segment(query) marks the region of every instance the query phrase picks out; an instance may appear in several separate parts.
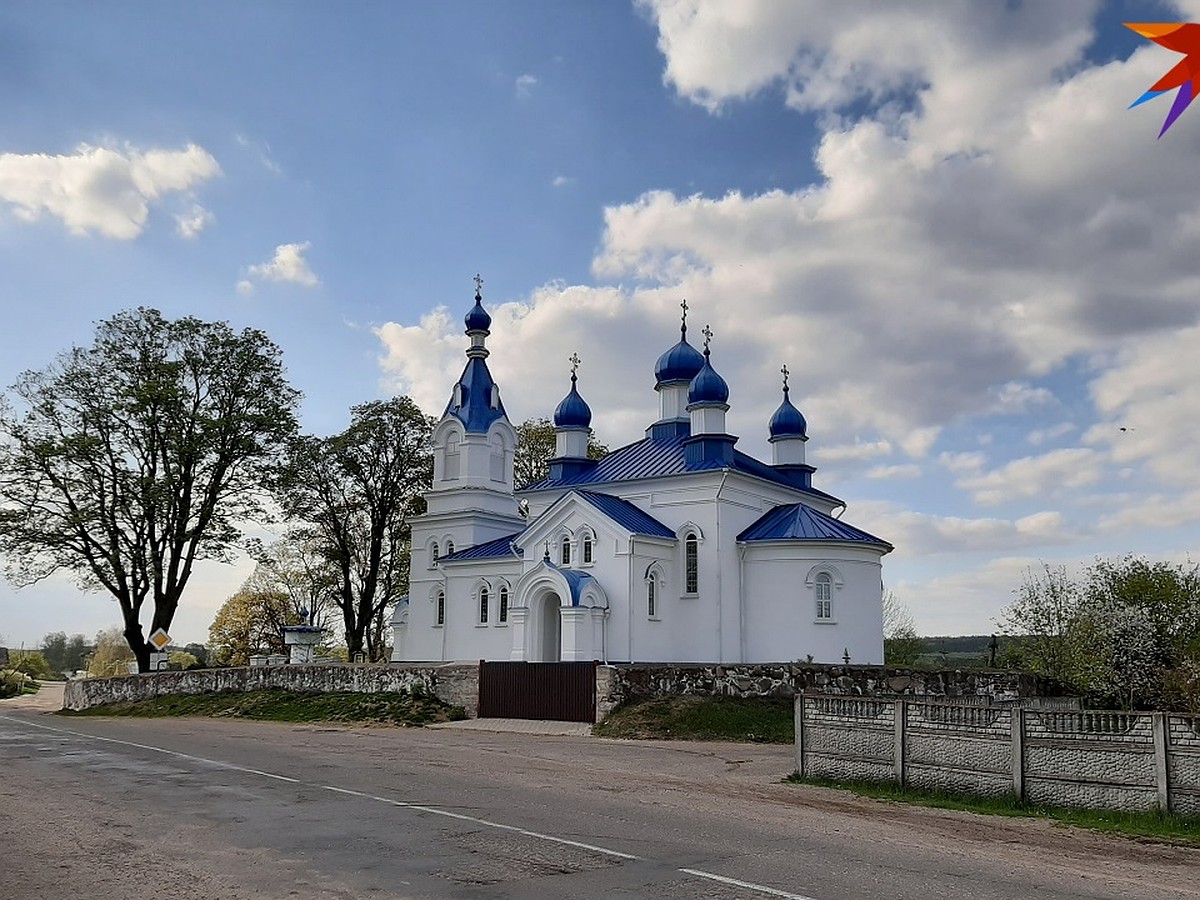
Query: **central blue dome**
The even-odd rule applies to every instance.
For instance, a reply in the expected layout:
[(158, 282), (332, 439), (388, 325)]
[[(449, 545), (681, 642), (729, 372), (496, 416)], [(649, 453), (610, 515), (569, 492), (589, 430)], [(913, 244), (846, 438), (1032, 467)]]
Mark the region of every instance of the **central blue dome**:
[(703, 368), (705, 360), (701, 353), (688, 343), (685, 335), (679, 342), (658, 358), (655, 368), (656, 383), (660, 385), (671, 381), (691, 381)]
[(727, 403), (729, 392), (728, 386), (724, 379), (712, 368), (707, 350), (702, 358), (702, 367), (692, 380), (689, 386), (688, 398), (689, 404), (699, 404), (704, 403), (723, 404)]
[(553, 420), (555, 428), (590, 428), (591, 409), (578, 392), (576, 388), (576, 379), (573, 374), (570, 393), (556, 407)]
[(771, 418), (769, 424), (770, 438), (777, 439), (799, 437), (806, 437), (806, 420), (800, 412), (790, 401), (788, 394), (788, 388), (784, 387), (784, 399)]

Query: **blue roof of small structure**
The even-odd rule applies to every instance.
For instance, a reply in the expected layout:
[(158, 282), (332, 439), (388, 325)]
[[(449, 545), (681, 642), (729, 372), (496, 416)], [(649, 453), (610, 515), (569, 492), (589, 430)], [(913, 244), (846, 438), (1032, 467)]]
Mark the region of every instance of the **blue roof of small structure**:
[[(490, 559), (511, 556), (513, 552), (512, 543), (522, 532), (518, 532), (464, 549), (440, 558), (439, 563), (472, 560)], [(516, 547), (516, 552), (518, 556), (522, 555), (522, 551)]]
[[(657, 438), (646, 438), (613, 451), (601, 459), (591, 469), (558, 479), (546, 478), (521, 488), (521, 492), (590, 485), (599, 485), (682, 474), (724, 468), (724, 464), (716, 460), (706, 460), (690, 465), (686, 464), (684, 443), (687, 435), (675, 435)], [(837, 503), (841, 502), (838, 498), (814, 488), (799, 488), (786, 475), (734, 448), (732, 463), (727, 467), (733, 470)]]
[(589, 491), (577, 490), (570, 492), (583, 498), (609, 518), (631, 533), (670, 538), (675, 538), (675, 533), (665, 525), (628, 501), (608, 495)]
[(703, 366), (704, 356), (686, 340), (686, 326), (684, 326), (680, 341), (662, 354), (656, 362), (655, 371), (656, 383), (660, 385), (666, 383), (676, 381), (691, 381)]
[(831, 541), (869, 544), (893, 549), (889, 543), (849, 524), (833, 518), (801, 503), (775, 506), (737, 536), (738, 542), (765, 541)]
[(703, 357), (704, 361), (701, 369), (690, 382), (688, 396), (689, 404), (723, 404), (727, 403), (729, 396), (728, 384), (711, 365), (710, 353), (706, 347)]
[(544, 560), (543, 564), (555, 569), (564, 577), (569, 586), (571, 594), (571, 606), (577, 608), (580, 604), (582, 592), (588, 581), (592, 580), (592, 576), (586, 573), (559, 567)]
[(770, 419), (768, 428), (770, 437), (778, 439), (805, 436), (807, 424), (805, 418), (795, 406), (791, 403), (787, 386), (785, 385), (781, 404)]

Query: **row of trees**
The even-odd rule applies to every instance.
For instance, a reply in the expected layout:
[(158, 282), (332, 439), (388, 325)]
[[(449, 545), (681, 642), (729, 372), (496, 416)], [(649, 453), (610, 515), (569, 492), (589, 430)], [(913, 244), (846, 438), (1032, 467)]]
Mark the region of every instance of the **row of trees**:
[[(242, 530), (247, 524), (284, 522), (290, 528), (276, 544), (248, 547), (258, 563), (238, 602), (254, 604), (265, 633), (310, 616), (343, 632), (348, 653), (386, 659), (387, 610), (408, 588), (411, 517), (420, 514), (432, 474), (431, 421), (407, 396), (355, 406), (347, 430), (331, 437), (299, 435), (296, 414), (300, 394), (287, 383), (280, 350), (263, 332), (186, 317), (170, 321), (155, 310), (141, 307), (99, 323), (91, 347), (69, 349), (45, 370), (25, 372), (0, 404), (0, 549), (7, 578), (19, 587), (62, 573), (72, 576), (83, 589), (105, 591), (119, 604), (124, 638), (143, 672), (149, 667), (148, 633), (170, 627), (198, 560), (232, 561), (246, 545)], [(516, 461), (518, 482), (541, 478), (554, 447), (553, 426), (545, 419), (520, 425)], [(606, 449), (592, 442), (593, 457)]]
[(1097, 560), (1074, 579), (1065, 568), (1048, 566), (1028, 572), (1013, 604), (1005, 612), (1000, 623), (1018, 639), (1008, 644), (1003, 662), (1037, 671), (1073, 688), (1093, 705), (1126, 708), (1172, 708), (1200, 712), (1200, 565), (1170, 563), (1129, 556), (1119, 560)]

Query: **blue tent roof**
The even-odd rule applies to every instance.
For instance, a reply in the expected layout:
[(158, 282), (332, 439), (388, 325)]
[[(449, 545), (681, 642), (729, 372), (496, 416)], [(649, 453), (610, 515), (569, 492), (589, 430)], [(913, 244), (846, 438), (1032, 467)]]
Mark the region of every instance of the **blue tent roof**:
[(889, 551), (893, 548), (889, 543), (849, 524), (833, 518), (801, 503), (776, 506), (738, 535), (738, 542), (765, 541), (830, 541), (868, 544), (885, 547)]
[[(512, 543), (523, 532), (517, 532), (512, 534), (470, 547), (442, 557), (439, 563), (498, 558), (512, 556)], [(516, 555), (520, 556), (522, 552), (518, 547)]]
[[(649, 437), (613, 451), (601, 459), (588, 470), (557, 479), (548, 477), (523, 488), (521, 492), (590, 485), (599, 485), (725, 468), (725, 464), (717, 460), (704, 460), (690, 465), (686, 464), (684, 443), (687, 435), (672, 435), (657, 438)], [(814, 488), (800, 488), (784, 474), (734, 448), (730, 469), (836, 503), (841, 502), (838, 498)]]
[(453, 404), (453, 395), (443, 415), (452, 415), (460, 420), (468, 433), (486, 433), (493, 422), (505, 416), (503, 404), (498, 397), (494, 408), (491, 402), (492, 392), (497, 390), (484, 358), (470, 358), (458, 382), (462, 390), (462, 405), (456, 408)]

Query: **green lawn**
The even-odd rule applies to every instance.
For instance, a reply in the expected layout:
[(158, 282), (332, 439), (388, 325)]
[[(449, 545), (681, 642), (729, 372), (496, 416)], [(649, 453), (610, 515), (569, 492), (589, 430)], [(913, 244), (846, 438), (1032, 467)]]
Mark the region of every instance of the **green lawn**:
[(675, 697), (641, 701), (620, 708), (595, 728), (595, 734), (606, 738), (715, 740), (787, 744), (794, 741), (793, 698), (767, 698)]

